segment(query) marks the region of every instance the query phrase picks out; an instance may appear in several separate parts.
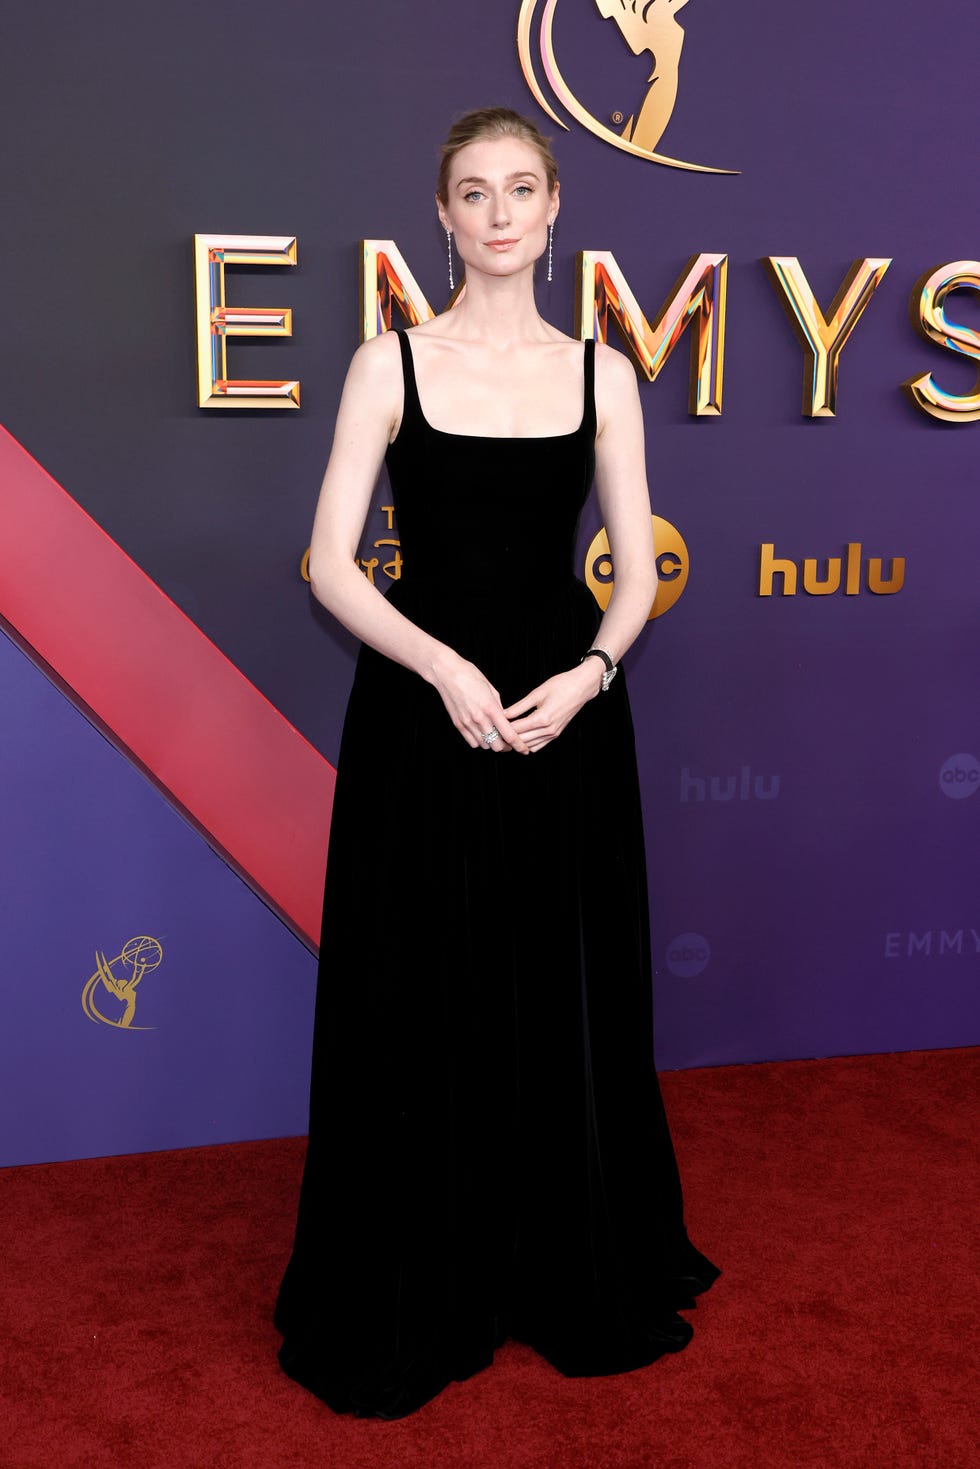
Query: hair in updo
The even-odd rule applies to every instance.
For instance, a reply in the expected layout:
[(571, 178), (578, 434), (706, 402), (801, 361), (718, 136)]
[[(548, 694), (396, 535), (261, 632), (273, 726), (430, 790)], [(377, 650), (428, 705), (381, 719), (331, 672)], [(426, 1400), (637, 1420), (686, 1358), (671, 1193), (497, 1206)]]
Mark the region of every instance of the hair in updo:
[(535, 149), (545, 170), (548, 194), (552, 193), (557, 177), (557, 163), (552, 153), (549, 138), (542, 134), (536, 123), (511, 109), (503, 107), (472, 109), (453, 124), (442, 147), (436, 193), (443, 204), (448, 203), (448, 184), (452, 160), (461, 149), (478, 140), (513, 137), (525, 142)]

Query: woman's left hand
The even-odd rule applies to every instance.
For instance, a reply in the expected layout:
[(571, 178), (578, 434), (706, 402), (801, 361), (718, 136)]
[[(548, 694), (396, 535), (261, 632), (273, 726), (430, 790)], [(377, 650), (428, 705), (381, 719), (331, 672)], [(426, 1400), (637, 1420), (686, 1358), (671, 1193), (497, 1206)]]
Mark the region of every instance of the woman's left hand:
[(592, 656), (576, 667), (551, 677), (504, 710), (505, 717), (534, 754), (558, 736), (584, 704), (599, 693), (604, 670), (601, 660)]

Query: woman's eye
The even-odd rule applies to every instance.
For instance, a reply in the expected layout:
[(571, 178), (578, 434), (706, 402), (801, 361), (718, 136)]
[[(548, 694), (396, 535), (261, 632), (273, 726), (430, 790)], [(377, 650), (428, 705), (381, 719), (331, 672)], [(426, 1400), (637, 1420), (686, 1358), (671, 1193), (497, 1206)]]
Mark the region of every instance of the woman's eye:
[(467, 193), (463, 198), (468, 201), (482, 197), (480, 190), (474, 190)]
[(523, 184), (516, 187), (515, 192), (530, 195), (533, 191), (533, 187)]

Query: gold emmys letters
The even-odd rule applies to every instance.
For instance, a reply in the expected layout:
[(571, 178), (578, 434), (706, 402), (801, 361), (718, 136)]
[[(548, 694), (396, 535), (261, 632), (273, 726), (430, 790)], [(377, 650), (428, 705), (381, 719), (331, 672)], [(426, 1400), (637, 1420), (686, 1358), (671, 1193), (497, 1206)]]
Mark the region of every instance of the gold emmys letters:
[[(392, 328), (392, 307), (397, 304), (404, 319), (412, 326), (432, 318), (434, 313), (394, 240), (362, 240), (360, 260), (361, 336), (362, 342)], [(465, 292), (465, 282), (460, 282), (447, 302), (447, 309), (457, 304)]]
[(697, 416), (720, 415), (722, 408), (725, 321), (727, 288), (727, 255), (703, 254), (691, 257), (680, 274), (668, 298), (652, 322), (648, 322), (613, 254), (608, 251), (582, 251), (577, 255), (575, 323), (580, 336), (607, 341), (611, 315), (633, 360), (653, 383), (687, 326), (692, 323), (689, 387), (689, 412)]
[(809, 417), (834, 417), (836, 409), (837, 370), (841, 350), (890, 264), (890, 259), (866, 258), (855, 260), (838, 290), (829, 309), (829, 321), (824, 315), (796, 257), (763, 257), (763, 263), (780, 292), (780, 298), (805, 352), (802, 414)]
[(972, 359), (977, 365), (977, 379), (972, 393), (961, 396), (951, 394), (938, 387), (930, 373), (908, 379), (902, 386), (917, 408), (938, 420), (953, 423), (976, 422), (980, 417), (980, 332), (948, 321), (945, 314), (945, 300), (950, 291), (957, 289), (980, 291), (980, 261), (962, 260), (939, 266), (925, 273), (916, 284), (910, 300), (910, 314), (913, 326), (928, 341)]
[[(612, 251), (583, 249), (575, 258), (575, 329), (580, 337), (607, 341), (611, 318), (635, 364), (653, 383), (686, 329), (690, 326), (689, 412), (701, 418), (722, 413), (728, 262), (727, 254), (692, 254), (653, 321), (647, 319)], [(224, 264), (295, 265), (296, 238), (285, 236), (195, 235), (199, 406), (212, 408), (299, 407), (299, 381), (227, 379), (226, 337), (236, 335), (291, 336), (291, 311), (287, 308), (229, 308), (225, 303)], [(891, 258), (861, 257), (853, 261), (825, 316), (796, 257), (769, 256), (762, 259), (804, 350), (803, 416), (827, 419), (835, 417), (839, 355), (891, 263)], [(959, 424), (980, 421), (980, 332), (946, 319), (947, 294), (956, 289), (980, 290), (980, 261), (960, 260), (933, 268), (919, 279), (911, 299), (912, 324), (925, 339), (976, 363), (977, 381), (972, 391), (958, 396), (939, 388), (930, 372), (910, 378), (901, 386), (917, 408), (940, 422)], [(435, 315), (394, 239), (369, 239), (360, 241), (360, 325), (362, 341), (391, 328), (394, 307), (411, 326)], [(448, 310), (466, 294), (462, 282), (447, 300)]]
[(295, 266), (297, 241), (294, 237), (195, 234), (194, 238), (197, 327), (198, 406), (210, 408), (299, 408), (299, 381), (228, 379), (226, 342), (229, 336), (291, 336), (292, 316), (290, 308), (228, 307), (225, 300), (225, 264)]

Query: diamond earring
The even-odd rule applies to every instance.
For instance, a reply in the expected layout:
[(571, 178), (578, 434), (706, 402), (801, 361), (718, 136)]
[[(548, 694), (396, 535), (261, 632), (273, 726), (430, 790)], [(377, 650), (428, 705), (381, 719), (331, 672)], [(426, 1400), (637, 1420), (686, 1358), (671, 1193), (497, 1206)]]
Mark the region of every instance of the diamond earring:
[(551, 283), (553, 276), (553, 263), (552, 258), (554, 221), (549, 221), (548, 248), (548, 267), (547, 280)]
[(449, 282), (450, 291), (454, 290), (453, 262), (452, 261), (452, 233), (448, 228), (446, 229), (447, 243)]

